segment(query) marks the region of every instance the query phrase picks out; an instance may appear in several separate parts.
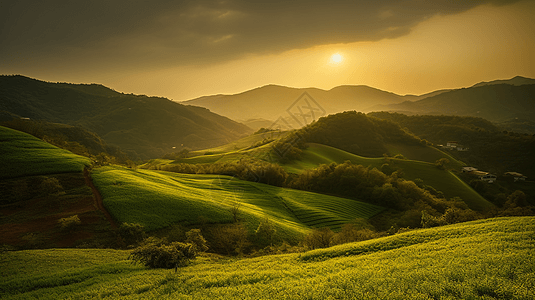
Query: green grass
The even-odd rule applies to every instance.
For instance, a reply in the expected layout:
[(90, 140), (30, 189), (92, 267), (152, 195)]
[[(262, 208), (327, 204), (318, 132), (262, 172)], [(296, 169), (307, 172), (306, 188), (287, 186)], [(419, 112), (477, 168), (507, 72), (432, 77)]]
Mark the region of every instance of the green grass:
[(92, 175), (95, 184), (102, 194), (106, 208), (118, 221), (143, 224), (148, 231), (165, 227), (177, 223), (198, 224), (201, 218), (217, 223), (227, 223), (232, 221), (231, 207), (239, 202), (241, 217), (251, 230), (255, 229), (263, 218), (268, 217), (277, 227), (278, 233), (282, 239), (295, 240), (310, 230), (309, 226), (316, 227), (328, 226), (334, 229), (357, 218), (368, 218), (380, 212), (383, 208), (353, 200), (331, 196), (289, 189), (285, 189), (257, 183), (239, 180), (232, 177), (220, 175), (192, 175), (158, 171), (143, 170), (135, 171), (125, 168), (113, 166), (94, 169)]
[(82, 156), (76, 155), (66, 150), (61, 149), (45, 142), (28, 134), (4, 127), (0, 126), (0, 164), (2, 167), (0, 174), (0, 179), (21, 177), (22, 176), (53, 174), (72, 172), (81, 172), (85, 167), (90, 165), (90, 159)]
[(0, 292), (3, 299), (93, 299), (97, 298), (114, 299), (306, 299), (535, 299), (535, 217), (512, 217), (484, 220), (436, 228), (413, 231), (377, 239), (298, 254), (291, 254), (242, 259), (217, 259), (208, 255), (198, 258), (190, 265), (175, 273), (171, 270), (152, 270), (127, 263), (128, 251), (60, 249), (7, 252), (0, 255), (0, 266), (3, 276)]
[(442, 158), (446, 158), (451, 162), (446, 166), (451, 169), (460, 170), (465, 164), (457, 160), (449, 154), (436, 148), (430, 147), (424, 147), (417, 145), (393, 144), (386, 144), (387, 147), (392, 157), (397, 154), (401, 154), (408, 159), (411, 160), (433, 163)]
[[(434, 163), (404, 159), (395, 159), (391, 158), (391, 163), (394, 167), (402, 169), (404, 179), (413, 180), (418, 178), (423, 180), (424, 184), (432, 186), (437, 190), (443, 192), (446, 198), (459, 197), (463, 199), (471, 209), (484, 210), (493, 207), (493, 204), (485, 199), (464, 182), (451, 172), (438, 169)], [(283, 166), (287, 172), (300, 174), (305, 170), (315, 168), (321, 164), (342, 163), (347, 160), (357, 164), (374, 167), (380, 169), (385, 162), (384, 158), (367, 158), (352, 154), (329, 146), (318, 144), (309, 144), (301, 159), (292, 162)], [(461, 165), (456, 161), (452, 161), (452, 164)], [(426, 153), (434, 153), (430, 150)], [(434, 149), (432, 148), (423, 148), (425, 149)]]

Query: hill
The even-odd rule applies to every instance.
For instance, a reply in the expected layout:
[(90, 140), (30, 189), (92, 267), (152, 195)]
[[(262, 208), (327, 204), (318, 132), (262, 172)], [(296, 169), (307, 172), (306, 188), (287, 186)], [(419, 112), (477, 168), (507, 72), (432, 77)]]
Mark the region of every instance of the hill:
[(528, 78), (520, 76), (516, 76), (512, 78), (507, 80), (495, 80), (487, 82), (481, 82), (474, 85), (471, 87), (476, 87), (483, 86), (499, 84), (507, 84), (517, 86), (524, 85), (535, 84), (535, 79)]
[(336, 229), (356, 218), (368, 218), (384, 209), (380, 207), (353, 200), (301, 191), (280, 188), (258, 183), (239, 180), (233, 177), (221, 175), (194, 175), (145, 170), (134, 171), (119, 167), (96, 168), (92, 174), (95, 184), (102, 194), (106, 208), (120, 222), (137, 223), (142, 224), (149, 232), (179, 223), (185, 225), (200, 225), (204, 219), (211, 223), (232, 223), (233, 217), (231, 211), (232, 207), (239, 206), (240, 216), (252, 233), (264, 218), (269, 218), (275, 225), (282, 240), (296, 241), (312, 227), (329, 227)]
[(0, 164), (2, 167), (0, 174), (0, 179), (13, 178), (25, 176), (53, 174), (71, 172), (82, 172), (85, 167), (90, 165), (90, 160), (86, 157), (79, 156), (67, 151), (54, 146), (43, 141), (28, 134), (4, 127), (0, 126), (0, 139), (2, 146), (0, 149)]
[(375, 110), (381, 110), (423, 115), (448, 115), (480, 117), (493, 122), (505, 122), (516, 118), (526, 120), (533, 120), (535, 116), (535, 84), (519, 85), (519, 86), (508, 84), (490, 84), (454, 90), (413, 102), (406, 102), (379, 107), (375, 107)]
[(449, 141), (456, 141), (461, 145), (468, 148), (468, 151), (448, 151), (449, 154), (470, 165), (499, 175), (510, 171), (519, 172), (531, 178), (535, 178), (535, 162), (534, 157), (535, 137), (532, 135), (503, 131), (488, 121), (478, 117), (442, 116), (411, 116), (395, 113), (383, 113), (373, 113), (369, 115), (395, 122), (420, 137), (437, 144), (445, 144)]
[(116, 299), (149, 298), (210, 299), (475, 299), (534, 299), (535, 274), (534, 265), (535, 244), (532, 238), (535, 231), (535, 219), (531, 217), (512, 217), (477, 221), (429, 229), (417, 230), (377, 239), (302, 253), (239, 259), (219, 259), (213, 256), (202, 256), (177, 272), (159, 269), (146, 269), (127, 260), (130, 251), (78, 249), (33, 250), (1, 253), (0, 264), (4, 277), (0, 287), (3, 299), (111, 298)]
[(82, 85), (44, 82), (21, 76), (0, 76), (0, 111), (4, 111), (3, 116), (16, 116), (38, 120), (81, 126), (96, 133), (109, 144), (120, 147), (133, 157), (152, 158), (158, 157), (172, 151), (173, 147), (194, 149), (211, 147), (227, 143), (251, 132), (246, 126), (210, 112), (205, 108), (181, 105), (168, 99), (119, 93), (100, 85)]
[[(30, 135), (0, 126), (0, 163), (2, 167), (0, 171), (0, 244), (23, 248), (72, 247), (82, 245), (87, 247), (104, 246), (115, 246), (115, 237), (110, 220), (106, 218), (106, 212), (100, 209), (97, 200), (94, 196), (89, 179), (81, 172), (90, 165), (90, 160), (86, 157), (76, 155), (68, 151), (56, 147)], [(68, 227), (61, 227), (61, 219), (73, 220)]]
[[(351, 86), (339, 86), (329, 90), (325, 90), (314, 88), (292, 88), (283, 86), (271, 85), (265, 86), (234, 95), (222, 95), (206, 96), (182, 102), (180, 103), (205, 107), (218, 114), (223, 115), (235, 120), (265, 119), (275, 121), (281, 116), (288, 117), (286, 110), (290, 108), (294, 102), (296, 102), (303, 93), (308, 93), (327, 114), (337, 113), (348, 110), (369, 111), (368, 108), (378, 104), (388, 104), (399, 103), (407, 99), (402, 96), (363, 85)], [(301, 127), (297, 124), (291, 124), (295, 127)], [(260, 125), (266, 127), (265, 122)]]

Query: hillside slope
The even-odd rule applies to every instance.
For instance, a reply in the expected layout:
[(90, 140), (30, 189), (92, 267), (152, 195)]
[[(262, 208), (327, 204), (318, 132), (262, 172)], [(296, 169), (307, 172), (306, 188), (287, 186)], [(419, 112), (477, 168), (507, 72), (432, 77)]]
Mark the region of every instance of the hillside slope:
[(200, 257), (176, 273), (169, 270), (147, 269), (140, 265), (133, 265), (127, 258), (130, 251), (104, 250), (61, 249), (8, 252), (0, 255), (0, 267), (3, 271), (4, 279), (0, 286), (4, 299), (22, 299), (93, 298), (116, 299), (159, 298), (189, 299), (404, 299), (533, 299), (535, 295), (535, 240), (535, 217), (512, 217), (478, 221), (409, 232), (372, 240), (304, 253), (268, 256), (235, 260)]
[(24, 176), (53, 174), (71, 172), (81, 172), (85, 167), (90, 165), (89, 158), (77, 155), (49, 144), (28, 134), (8, 128), (0, 126), (0, 140), (1, 144), (0, 151), (0, 166), (2, 166), (0, 173), (0, 179), (13, 178)]
[(26, 118), (82, 126), (98, 134), (109, 144), (119, 146), (133, 156), (139, 156), (143, 158), (158, 157), (177, 148), (187, 147), (191, 149), (211, 147), (227, 143), (251, 132), (247, 126), (210, 112), (205, 108), (182, 105), (164, 98), (122, 94), (100, 85), (80, 85), (60, 83), (50, 83), (36, 80), (21, 76), (0, 76), (0, 111), (5, 111), (4, 115), (15, 115)]

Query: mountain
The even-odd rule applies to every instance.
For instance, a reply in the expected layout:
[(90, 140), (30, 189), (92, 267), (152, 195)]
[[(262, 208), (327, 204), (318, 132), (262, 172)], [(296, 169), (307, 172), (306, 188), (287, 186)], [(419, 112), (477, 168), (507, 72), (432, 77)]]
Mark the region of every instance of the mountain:
[[(290, 120), (287, 110), (291, 110), (295, 103), (302, 107), (311, 104), (316, 110), (315, 119), (323, 115), (350, 110), (365, 111), (378, 104), (390, 104), (401, 103), (407, 99), (403, 96), (362, 85), (354, 86), (348, 85), (336, 87), (328, 91), (315, 88), (293, 88), (275, 85), (268, 85), (234, 95), (220, 95), (206, 96), (182, 102), (180, 103), (205, 107), (211, 111), (228, 117), (235, 120), (264, 119), (275, 121), (280, 117), (285, 117)], [(307, 99), (308, 103), (300, 98), (305, 92), (313, 99)], [(411, 99), (418, 96), (406, 96)], [(292, 126), (299, 126), (299, 124), (292, 124)], [(297, 112), (292, 114), (297, 116)]]
[(535, 79), (527, 78), (521, 76), (517, 76), (507, 80), (497, 80), (486, 82), (482, 82), (478, 83), (471, 87), (476, 87), (483, 86), (499, 84), (508, 84), (518, 86), (522, 85), (535, 84)]
[(18, 75), (16, 76), (0, 76), (0, 114), (4, 120), (14, 116), (80, 126), (84, 127), (98, 134), (108, 144), (120, 147), (133, 157), (144, 158), (159, 157), (176, 148), (186, 148), (194, 149), (211, 147), (227, 143), (253, 131), (246, 126), (211, 112), (204, 108), (180, 104), (164, 98), (119, 93), (102, 85), (92, 84), (74, 84), (45, 82)]
[(502, 84), (497, 84), (483, 85), (454, 90), (413, 102), (408, 101), (398, 104), (388, 105), (380, 107), (376, 107), (377, 110), (400, 112), (410, 114), (451, 115), (480, 117), (493, 122), (504, 122), (515, 118), (531, 120), (535, 119), (535, 84), (523, 85)]

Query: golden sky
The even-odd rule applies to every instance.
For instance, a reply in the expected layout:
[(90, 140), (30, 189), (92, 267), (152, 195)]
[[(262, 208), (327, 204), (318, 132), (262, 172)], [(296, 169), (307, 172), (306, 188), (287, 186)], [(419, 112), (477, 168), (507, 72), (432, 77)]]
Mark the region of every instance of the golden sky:
[[(360, 1), (288, 1), (273, 4), (247, 1), (89, 1), (84, 3), (76, 1), (0, 1), (0, 74), (19, 74), (43, 80), (79, 83), (100, 83), (122, 92), (160, 96), (180, 101), (205, 95), (237, 93), (268, 84), (328, 89), (341, 85), (366, 85), (400, 94), (423, 94), (437, 89), (467, 87), (482, 81), (511, 78), (518, 75), (535, 79), (535, 1), (430, 1), (408, 0)], [(340, 54), (340, 63), (332, 60), (333, 54)]]

